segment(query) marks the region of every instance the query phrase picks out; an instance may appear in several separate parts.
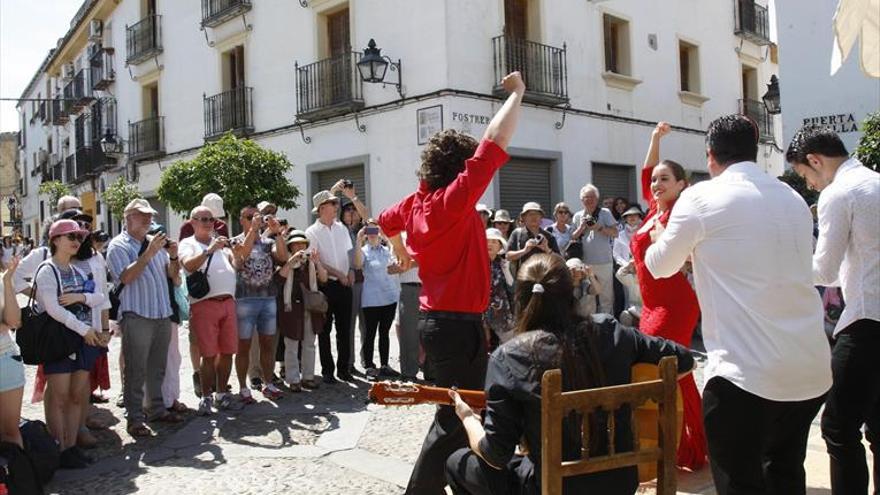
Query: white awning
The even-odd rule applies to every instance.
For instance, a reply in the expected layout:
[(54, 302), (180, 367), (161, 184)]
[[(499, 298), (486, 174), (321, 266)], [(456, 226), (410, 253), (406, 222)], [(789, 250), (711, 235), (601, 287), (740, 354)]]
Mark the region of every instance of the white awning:
[(866, 75), (876, 78), (880, 78), (880, 0), (840, 0), (832, 22), (835, 35), (831, 61), (831, 76), (836, 73), (848, 57), (856, 42), (860, 40), (860, 68)]

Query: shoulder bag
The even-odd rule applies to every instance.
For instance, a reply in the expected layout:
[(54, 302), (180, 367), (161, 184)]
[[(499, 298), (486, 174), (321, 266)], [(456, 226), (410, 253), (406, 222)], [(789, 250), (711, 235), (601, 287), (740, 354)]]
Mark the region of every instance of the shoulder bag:
[(186, 283), (188, 294), (195, 299), (201, 299), (210, 292), (210, 287), (207, 275), (214, 253), (210, 253), (208, 257), (207, 263), (204, 271), (198, 270), (195, 271), (186, 277)]
[(57, 296), (61, 296), (61, 282), (58, 273), (50, 263), (44, 262), (36, 269), (31, 293), (27, 306), (22, 309), (22, 325), (16, 332), (16, 342), (20, 349), (23, 362), (30, 365), (52, 363), (79, 351), (83, 342), (82, 336), (70, 329), (50, 316), (45, 310), (38, 313), (34, 307), (34, 296), (37, 290), (37, 275), (43, 267), (48, 266), (53, 270), (57, 283)]

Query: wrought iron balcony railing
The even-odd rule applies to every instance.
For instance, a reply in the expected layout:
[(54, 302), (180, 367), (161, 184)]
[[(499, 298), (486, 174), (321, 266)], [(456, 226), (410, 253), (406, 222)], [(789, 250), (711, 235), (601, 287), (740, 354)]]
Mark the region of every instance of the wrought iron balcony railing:
[(143, 160), (160, 156), (165, 155), (164, 130), (164, 117), (158, 116), (145, 119), (139, 122), (129, 123), (129, 159), (133, 161)]
[(53, 125), (65, 125), (69, 120), (70, 106), (68, 101), (64, 100), (64, 96), (63, 93), (51, 101), (51, 121)]
[(356, 65), (362, 54), (355, 52), (344, 52), (339, 55), (302, 66), (296, 65), (297, 121), (307, 121), (339, 115), (359, 110), (364, 107), (362, 88), (362, 81)]
[(250, 10), (252, 6), (251, 0), (202, 0), (202, 26), (209, 27), (215, 27), (232, 18)]
[(114, 48), (99, 48), (94, 52), (90, 58), (91, 86), (93, 90), (102, 90), (107, 88), (115, 79), (115, 70), (113, 64), (113, 60)]
[(758, 4), (753, 0), (735, 0), (735, 34), (754, 42), (759, 45), (766, 45), (770, 44), (769, 18), (768, 9)]
[[(492, 38), (495, 80), (499, 81), (507, 74), (514, 71), (521, 71), (526, 87), (525, 100), (545, 104), (558, 105), (568, 102), (566, 47), (560, 48), (506, 35), (502, 35)], [(507, 96), (500, 84), (496, 84), (492, 92), (498, 96)]]
[(740, 113), (749, 117), (757, 124), (759, 132), (759, 139), (763, 142), (771, 142), (775, 140), (774, 135), (773, 116), (767, 112), (765, 105), (761, 101), (745, 99), (738, 100)]
[(205, 139), (211, 139), (219, 137), (225, 133), (230, 131), (236, 134), (246, 134), (253, 131), (253, 110), (252, 99), (253, 87), (240, 87), (208, 97), (203, 97), (204, 111)]
[(163, 51), (161, 31), (161, 15), (150, 15), (133, 25), (126, 27), (126, 41), (127, 55), (126, 62), (130, 64), (137, 64), (151, 57), (158, 55)]
[[(76, 159), (75, 154), (71, 154), (65, 158), (64, 163), (64, 175), (63, 182), (69, 183), (74, 181), (76, 176)], [(60, 177), (58, 180), (62, 180)]]

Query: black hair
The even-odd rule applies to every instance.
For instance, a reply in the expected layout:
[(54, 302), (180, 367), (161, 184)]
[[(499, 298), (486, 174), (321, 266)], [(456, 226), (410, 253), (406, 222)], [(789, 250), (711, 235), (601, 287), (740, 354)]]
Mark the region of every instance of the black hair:
[(807, 154), (817, 154), (829, 157), (848, 157), (849, 154), (844, 144), (836, 132), (826, 126), (806, 125), (799, 129), (793, 137), (785, 153), (785, 158), (788, 163), (807, 165)]
[(719, 117), (710, 123), (706, 135), (706, 144), (710, 152), (714, 155), (715, 159), (720, 165), (724, 166), (743, 161), (757, 161), (759, 131), (755, 121), (744, 115), (732, 114)]

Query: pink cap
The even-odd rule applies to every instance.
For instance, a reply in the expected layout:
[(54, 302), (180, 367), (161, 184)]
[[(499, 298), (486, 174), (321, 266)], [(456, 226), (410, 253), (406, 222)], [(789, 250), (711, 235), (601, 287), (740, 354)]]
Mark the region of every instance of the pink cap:
[(52, 239), (58, 236), (73, 233), (83, 236), (87, 236), (90, 232), (88, 230), (82, 229), (76, 221), (68, 219), (62, 219), (54, 222), (51, 226), (49, 232), (49, 238)]

